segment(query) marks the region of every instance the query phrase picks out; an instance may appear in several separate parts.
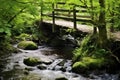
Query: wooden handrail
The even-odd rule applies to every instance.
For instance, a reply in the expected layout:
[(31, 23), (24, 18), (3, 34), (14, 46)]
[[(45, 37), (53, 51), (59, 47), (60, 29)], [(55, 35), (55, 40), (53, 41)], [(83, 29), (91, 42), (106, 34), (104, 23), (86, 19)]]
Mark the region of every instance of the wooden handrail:
[[(45, 14), (43, 13), (42, 12), (42, 16), (45, 16), (52, 17), (53, 23), (53, 28), (52, 29), (54, 33), (55, 31), (55, 18), (64, 19), (64, 20), (73, 21), (74, 25), (73, 25), (76, 30), (77, 28), (77, 21), (85, 22), (92, 23), (92, 19), (90, 15), (85, 16), (87, 15), (81, 15), (76, 13), (88, 13), (90, 12), (86, 9), (89, 7), (74, 4), (72, 3), (71, 3), (67, 5), (72, 5), (73, 6), (72, 9), (64, 9), (59, 7), (58, 5), (63, 5), (67, 3), (64, 2), (58, 2), (54, 4), (53, 2), (51, 8), (52, 6), (52, 13)], [(47, 2), (46, 4), (52, 4), (48, 2)], [(75, 8), (78, 7), (77, 9)], [(65, 13), (68, 12), (67, 14)]]
[[(55, 13), (56, 16), (61, 16), (72, 17), (74, 15), (72, 14), (68, 15), (70, 14), (59, 13)], [(90, 18), (91, 20), (91, 16), (87, 15), (78, 15), (75, 17), (80, 18)], [(43, 16), (47, 16), (52, 17), (52, 14), (50, 13), (46, 13), (48, 14), (43, 14)]]

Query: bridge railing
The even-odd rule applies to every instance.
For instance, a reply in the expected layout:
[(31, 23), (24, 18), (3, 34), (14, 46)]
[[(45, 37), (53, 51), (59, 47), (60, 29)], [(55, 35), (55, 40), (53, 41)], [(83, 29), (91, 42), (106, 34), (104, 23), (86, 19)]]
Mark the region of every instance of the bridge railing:
[[(45, 16), (52, 17), (53, 26), (53, 30), (54, 32), (55, 23), (55, 19), (63, 19), (68, 21), (72, 21), (73, 23), (74, 29), (77, 29), (77, 21), (82, 22), (92, 23), (92, 18), (90, 12), (88, 11), (88, 7), (74, 4), (67, 4), (68, 5), (70, 6), (66, 8), (66, 6), (65, 8), (66, 3), (62, 2), (54, 3), (46, 2), (42, 2), (46, 5), (49, 5), (50, 9), (53, 9), (51, 10), (47, 13), (44, 13), (43, 9), (41, 7), (42, 12), (41, 10), (41, 16)], [(44, 7), (43, 5), (42, 7)]]

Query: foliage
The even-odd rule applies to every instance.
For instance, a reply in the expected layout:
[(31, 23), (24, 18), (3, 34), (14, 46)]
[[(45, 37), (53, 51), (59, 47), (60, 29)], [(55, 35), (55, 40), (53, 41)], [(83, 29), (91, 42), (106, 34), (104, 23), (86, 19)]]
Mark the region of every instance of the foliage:
[(24, 33), (23, 33), (16, 37), (17, 40), (22, 41), (28, 40), (32, 40), (32, 36), (28, 34)]
[(120, 30), (120, 24), (119, 17), (120, 19), (120, 15), (119, 11), (120, 13), (119, 7), (120, 9), (120, 1), (118, 0), (109, 0), (105, 1), (108, 3), (106, 3), (107, 9), (106, 10), (107, 14), (108, 15), (106, 15), (108, 20), (110, 20), (110, 22), (113, 26), (114, 28)]
[(18, 44), (18, 48), (24, 49), (27, 50), (34, 50), (38, 48), (38, 47), (34, 42), (30, 41), (22, 41)]
[(90, 36), (86, 36), (82, 41), (80, 45), (80, 48), (75, 48), (77, 49), (73, 52), (74, 54), (73, 60), (76, 61), (76, 60), (81, 59), (79, 58), (87, 54), (88, 53), (88, 49), (89, 47), (88, 43), (90, 40)]
[(9, 37), (12, 35), (18, 35), (23, 32), (25, 32), (25, 29), (28, 29), (28, 27), (31, 27), (32, 23), (35, 19), (39, 18), (39, 10), (40, 12), (39, 4), (37, 4), (41, 1), (39, 0), (40, 1), (30, 0), (20, 0), (22, 1), (14, 0), (7, 0), (9, 1), (0, 0), (1, 5), (0, 6), (0, 22), (1, 20), (0, 25), (0, 36)]
[(82, 59), (81, 58), (85, 57), (90, 56), (94, 58), (108, 57), (108, 55), (110, 52), (106, 50), (101, 48), (97, 45), (97, 40), (98, 42), (97, 38), (98, 40), (97, 36), (93, 35), (95, 36), (91, 36), (89, 35), (87, 36), (83, 39), (79, 48), (76, 48), (75, 52), (74, 50), (74, 55), (73, 59), (74, 61), (78, 61)]
[(98, 38), (97, 36), (86, 36), (81, 43), (80, 47), (79, 47), (75, 49), (73, 59), (74, 63), (72, 67), (74, 69), (72, 70), (79, 73), (81, 72), (85, 72), (87, 70), (103, 69), (107, 69), (109, 71), (111, 67), (115, 66), (113, 67), (116, 67), (117, 66), (116, 61), (117, 63), (116, 59), (117, 60), (119, 61), (118, 57), (116, 58), (117, 57), (113, 54), (111, 52), (109, 49), (100, 48), (97, 44)]
[(97, 48), (94, 52), (95, 53), (91, 56), (97, 58), (106, 57), (107, 55), (107, 58), (109, 54), (110, 56), (110, 52), (104, 49), (101, 49)]
[(67, 29), (66, 31), (67, 33), (71, 33), (77, 31), (74, 29)]

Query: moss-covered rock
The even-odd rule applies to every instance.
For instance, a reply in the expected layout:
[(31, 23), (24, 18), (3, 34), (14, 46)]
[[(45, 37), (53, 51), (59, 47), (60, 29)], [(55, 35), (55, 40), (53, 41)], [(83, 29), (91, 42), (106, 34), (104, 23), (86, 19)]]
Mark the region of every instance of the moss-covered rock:
[(25, 64), (29, 66), (34, 66), (38, 65), (41, 61), (38, 59), (33, 57), (29, 57), (29, 58), (24, 59), (23, 63), (24, 61), (24, 65)]
[(73, 71), (78, 73), (83, 72), (87, 70), (96, 69), (100, 69), (98, 68), (104, 67), (102, 66), (106, 63), (105, 62), (104, 58), (97, 58), (87, 57), (83, 57), (81, 61), (75, 62), (72, 67), (72, 69)]
[(33, 50), (38, 49), (38, 46), (32, 41), (20, 41), (22, 42), (18, 43), (18, 48), (19, 48), (27, 50)]
[(56, 80), (69, 80), (67, 78), (63, 77), (59, 78), (54, 79)]

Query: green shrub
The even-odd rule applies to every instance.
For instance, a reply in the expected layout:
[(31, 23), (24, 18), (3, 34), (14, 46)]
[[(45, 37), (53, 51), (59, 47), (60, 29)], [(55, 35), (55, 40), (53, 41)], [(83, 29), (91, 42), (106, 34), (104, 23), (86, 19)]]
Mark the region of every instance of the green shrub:
[(73, 61), (76, 61), (80, 60), (81, 57), (86, 55), (88, 52), (88, 47), (89, 49), (88, 42), (90, 41), (90, 37), (92, 36), (86, 36), (82, 41), (79, 48), (76, 48), (73, 52), (74, 54)]
[(28, 34), (24, 33), (22, 33), (22, 34), (16, 37), (19, 41), (30, 40), (32, 40), (32, 36)]
[(18, 48), (24, 49), (27, 50), (33, 50), (38, 49), (38, 46), (32, 41), (22, 41), (18, 44)]
[(95, 52), (91, 55), (96, 58), (107, 57), (105, 56), (109, 57), (107, 56), (111, 53), (110, 52), (104, 49), (99, 49), (99, 48), (93, 51)]

